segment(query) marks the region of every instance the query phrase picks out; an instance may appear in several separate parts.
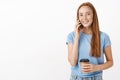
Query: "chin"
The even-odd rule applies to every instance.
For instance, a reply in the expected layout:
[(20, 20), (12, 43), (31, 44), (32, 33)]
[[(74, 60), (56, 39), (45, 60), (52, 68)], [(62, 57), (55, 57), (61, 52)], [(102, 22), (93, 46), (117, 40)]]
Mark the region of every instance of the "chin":
[(90, 25), (86, 25), (88, 24), (82, 26), (86, 27), (85, 28), (92, 26)]
[(85, 28), (88, 28), (89, 26), (84, 25)]

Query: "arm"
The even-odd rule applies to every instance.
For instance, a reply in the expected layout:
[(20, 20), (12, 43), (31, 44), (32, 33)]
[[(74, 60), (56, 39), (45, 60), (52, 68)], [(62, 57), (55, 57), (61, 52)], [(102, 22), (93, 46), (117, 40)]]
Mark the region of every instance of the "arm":
[[(104, 50), (105, 55), (106, 59), (106, 62), (103, 64), (98, 65), (90, 64), (85, 64), (83, 67), (83, 68), (83, 70), (81, 71), (86, 72), (91, 72), (103, 70), (110, 68), (113, 64), (112, 52), (111, 47), (112, 46), (107, 46)], [(88, 68), (86, 69), (84, 69), (84, 68)]]
[(68, 60), (72, 66), (75, 66), (77, 64), (78, 58), (78, 42), (79, 38), (80, 37), (76, 36), (75, 35), (74, 44), (69, 43), (68, 46)]
[(107, 46), (104, 50), (106, 59), (106, 62), (103, 64), (96, 66), (96, 70), (98, 71), (99, 70), (104, 70), (109, 68), (113, 65), (113, 61), (112, 54), (111, 46)]
[(84, 29), (79, 28), (81, 24), (80, 24), (78, 20), (75, 27), (75, 34), (74, 43), (73, 44), (71, 43), (68, 44), (68, 60), (72, 66), (75, 66), (77, 64), (78, 60), (78, 48), (79, 42), (80, 32)]

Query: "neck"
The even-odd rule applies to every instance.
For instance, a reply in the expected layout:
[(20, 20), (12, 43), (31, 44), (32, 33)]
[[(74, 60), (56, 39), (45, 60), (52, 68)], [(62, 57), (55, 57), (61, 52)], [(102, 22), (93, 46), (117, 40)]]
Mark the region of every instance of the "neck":
[(92, 32), (91, 28), (84, 28), (83, 32), (86, 34), (92, 34)]

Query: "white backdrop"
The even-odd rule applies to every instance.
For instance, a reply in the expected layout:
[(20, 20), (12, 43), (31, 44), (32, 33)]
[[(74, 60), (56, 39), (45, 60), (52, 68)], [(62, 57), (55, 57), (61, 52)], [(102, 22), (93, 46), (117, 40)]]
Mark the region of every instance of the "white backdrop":
[[(78, 7), (82, 2), (86, 1), (88, 0), (0, 0), (0, 80), (69, 80), (70, 72), (70, 64), (68, 63), (67, 56), (67, 51), (66, 40), (67, 34), (73, 30), (74, 28), (75, 23), (76, 19), (76, 11)], [(119, 66), (120, 57), (119, 59), (120, 53), (119, 49), (120, 47), (120, 39), (118, 35), (119, 33), (120, 35), (120, 21), (119, 23), (120, 15), (120, 10), (119, 12), (120, 5), (120, 1), (116, 0), (89, 0), (95, 7), (97, 11), (100, 25), (100, 30), (106, 32), (110, 36), (112, 43), (112, 49), (114, 61), (114, 65), (113, 67), (109, 69), (104, 71), (104, 80), (115, 80), (120, 79), (119, 72), (120, 64)]]

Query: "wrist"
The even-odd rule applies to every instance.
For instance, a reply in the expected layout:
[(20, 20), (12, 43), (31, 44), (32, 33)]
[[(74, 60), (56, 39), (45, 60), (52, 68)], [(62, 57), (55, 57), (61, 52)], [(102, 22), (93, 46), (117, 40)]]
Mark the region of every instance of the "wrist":
[(75, 38), (79, 38), (80, 37), (80, 33), (76, 33), (75, 36)]
[(76, 35), (75, 38), (75, 40), (79, 40), (79, 35)]
[(96, 65), (95, 67), (95, 71), (99, 71), (103, 69), (100, 68), (103, 68), (99, 65)]

